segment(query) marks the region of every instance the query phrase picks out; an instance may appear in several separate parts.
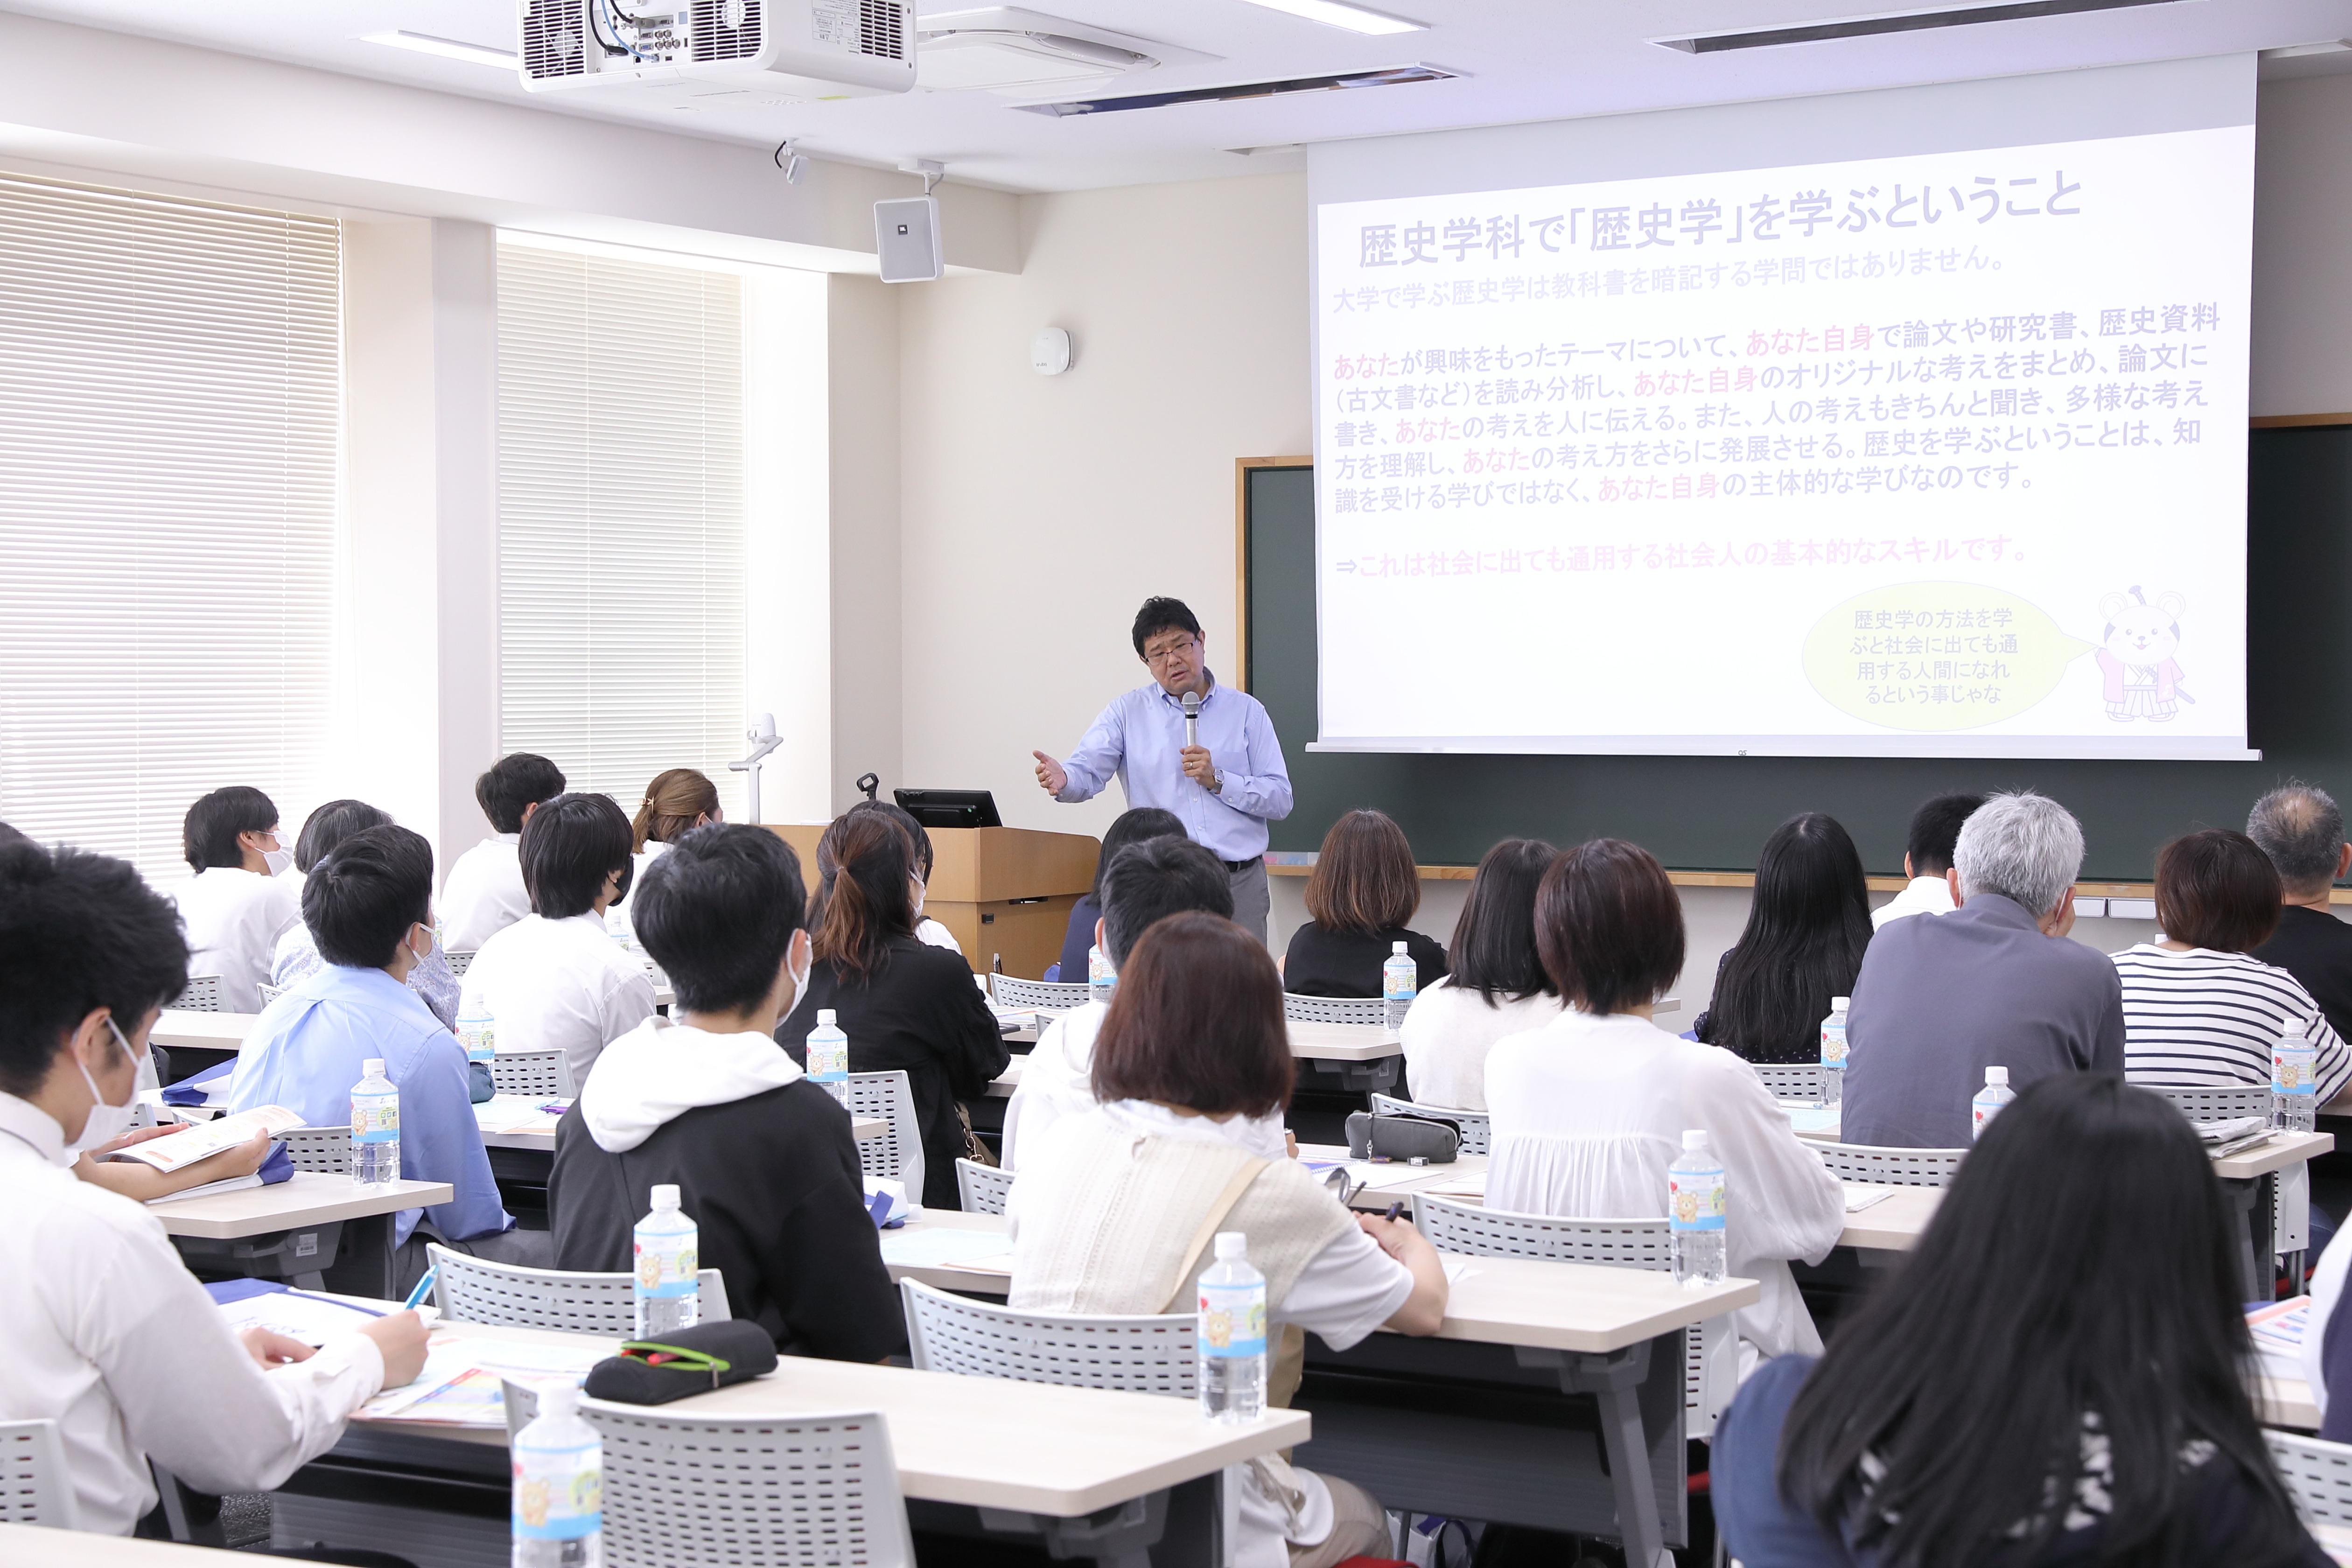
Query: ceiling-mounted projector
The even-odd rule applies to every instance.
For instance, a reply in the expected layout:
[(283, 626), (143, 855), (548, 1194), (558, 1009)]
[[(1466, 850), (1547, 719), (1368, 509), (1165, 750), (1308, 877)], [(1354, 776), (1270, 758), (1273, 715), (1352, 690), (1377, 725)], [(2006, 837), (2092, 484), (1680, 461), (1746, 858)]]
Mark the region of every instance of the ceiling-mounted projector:
[(658, 0), (658, 9), (614, 0), (520, 0), (521, 83), (528, 90), (720, 84), (724, 89), (764, 90), (809, 97), (862, 96), (909, 91), (915, 84), (916, 19), (913, 0)]

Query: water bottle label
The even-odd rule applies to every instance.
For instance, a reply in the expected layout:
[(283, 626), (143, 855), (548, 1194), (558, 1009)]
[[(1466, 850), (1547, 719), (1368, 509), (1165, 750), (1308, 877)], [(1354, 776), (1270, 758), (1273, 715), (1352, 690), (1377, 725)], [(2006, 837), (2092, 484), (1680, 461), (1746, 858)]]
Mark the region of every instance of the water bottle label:
[(519, 1538), (541, 1540), (577, 1540), (601, 1531), (601, 1442), (573, 1447), (545, 1449), (517, 1447), (513, 1458), (512, 1534)]
[(2315, 1093), (2316, 1049), (2290, 1049), (2281, 1047), (2273, 1052), (2273, 1092), (2284, 1095), (2310, 1095)]
[(1676, 1231), (1713, 1231), (1725, 1229), (1727, 1211), (1727, 1188), (1722, 1172), (1669, 1172), (1670, 1229)]
[(1848, 1045), (1844, 1025), (1824, 1026), (1821, 1031), (1821, 1063), (1827, 1068), (1843, 1069), (1847, 1063)]
[(496, 1055), (494, 1021), (486, 1019), (460, 1019), (458, 1031), (469, 1062), (491, 1060)]
[(637, 1296), (674, 1299), (695, 1293), (698, 1287), (698, 1255), (691, 1237), (681, 1246), (668, 1246), (658, 1240), (650, 1244), (641, 1239), (635, 1241), (635, 1270)]
[(1265, 1353), (1266, 1310), (1263, 1284), (1211, 1285), (1203, 1281), (1199, 1288), (1198, 1344), (1202, 1354), (1213, 1358), (1246, 1358)]
[(354, 1096), (352, 1104), (352, 1133), (354, 1142), (386, 1142), (395, 1141), (400, 1133), (397, 1096)]
[(1392, 1001), (1410, 1001), (1415, 999), (1417, 993), (1417, 965), (1388, 964), (1383, 967), (1383, 999)]
[(806, 1048), (807, 1073), (810, 1078), (820, 1082), (843, 1080), (847, 1077), (846, 1040), (824, 1041), (812, 1038)]
[(1972, 1135), (1979, 1137), (1987, 1125), (2000, 1110), (2004, 1102), (1990, 1102), (1979, 1099), (1972, 1102)]

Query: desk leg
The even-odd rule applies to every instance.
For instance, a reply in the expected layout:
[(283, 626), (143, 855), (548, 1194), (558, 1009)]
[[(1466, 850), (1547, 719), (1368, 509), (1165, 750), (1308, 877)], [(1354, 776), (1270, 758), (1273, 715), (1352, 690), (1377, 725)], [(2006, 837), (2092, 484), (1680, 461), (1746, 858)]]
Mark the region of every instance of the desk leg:
[(966, 1510), (909, 1500), (909, 1520), (919, 1528), (960, 1532), (954, 1516), (969, 1521), (975, 1513), (982, 1534), (1039, 1536), (1053, 1559), (1090, 1561), (1102, 1568), (1223, 1568), (1229, 1559), (1231, 1498), (1226, 1476), (1215, 1473), (1080, 1518), (1062, 1518), (987, 1508)]
[(1664, 1531), (1639, 1403), (1639, 1390), (1649, 1371), (1651, 1341), (1606, 1354), (1582, 1354), (1518, 1346), (1516, 1356), (1522, 1366), (1549, 1366), (1557, 1371), (1563, 1393), (1594, 1394), (1599, 1410), (1626, 1562), (1643, 1568), (1672, 1568), (1673, 1559), (1663, 1544)]
[(2257, 1271), (2254, 1292), (2247, 1298), (2248, 1301), (2270, 1302), (2276, 1298), (2278, 1172), (2266, 1173), (2255, 1184), (2252, 1233), (2252, 1259)]
[(343, 1243), (331, 1267), (324, 1271), (324, 1289), (376, 1300), (397, 1300), (394, 1240), (396, 1214), (384, 1213), (345, 1221)]

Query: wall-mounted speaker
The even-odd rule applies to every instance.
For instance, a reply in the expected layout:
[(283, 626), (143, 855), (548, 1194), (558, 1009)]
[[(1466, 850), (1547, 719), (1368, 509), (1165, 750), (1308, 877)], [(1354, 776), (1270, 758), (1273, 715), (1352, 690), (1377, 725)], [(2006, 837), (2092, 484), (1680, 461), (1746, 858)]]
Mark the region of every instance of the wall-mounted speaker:
[(927, 196), (879, 201), (874, 205), (879, 276), (884, 282), (929, 281), (940, 278), (943, 270), (937, 198)]

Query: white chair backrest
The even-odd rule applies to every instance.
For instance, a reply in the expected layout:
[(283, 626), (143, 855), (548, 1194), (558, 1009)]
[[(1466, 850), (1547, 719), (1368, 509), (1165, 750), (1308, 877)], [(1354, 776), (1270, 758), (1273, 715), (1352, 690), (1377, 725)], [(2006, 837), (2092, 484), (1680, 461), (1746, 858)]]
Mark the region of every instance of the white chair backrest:
[[(634, 1283), (632, 1275), (540, 1269), (477, 1258), (434, 1243), (426, 1248), (436, 1270), (435, 1301), (444, 1319), (632, 1338), (635, 1331)], [(698, 1271), (699, 1316), (702, 1321), (726, 1320), (731, 1316), (722, 1276), (715, 1268)]]
[(0, 1523), (35, 1525), (69, 1531), (80, 1529), (78, 1507), (56, 1421), (47, 1418), (0, 1422)]
[(284, 994), (285, 988), (263, 983), (257, 985), (257, 989), (261, 1005), (265, 1008)]
[(1189, 1397), (1196, 1393), (1196, 1318), (1194, 1314), (1098, 1316), (1027, 1312), (950, 1294), (908, 1279), (901, 1281), (912, 1365), (918, 1370)]
[(296, 1170), (341, 1174), (349, 1174), (352, 1131), (348, 1126), (289, 1128), (278, 1135)]
[(1406, 1114), (1425, 1116), (1451, 1121), (1461, 1130), (1460, 1153), (1482, 1154), (1489, 1152), (1489, 1118), (1486, 1112), (1457, 1110), (1410, 1101), (1373, 1092), (1369, 1098), (1370, 1110), (1380, 1114)]
[(1818, 1102), (1822, 1099), (1822, 1068), (1817, 1063), (1808, 1064), (1749, 1064), (1765, 1088), (1775, 1099)]
[[(1513, 1213), (1422, 1194), (1413, 1197), (1416, 1226), (1439, 1251), (1475, 1256), (1530, 1258), (1655, 1270), (1672, 1268), (1671, 1239), (1666, 1218), (1584, 1219)], [(1710, 1439), (1717, 1420), (1738, 1389), (1737, 1342), (1727, 1316), (1704, 1321), (1685, 1341), (1685, 1429), (1688, 1438)]]
[(1841, 1144), (1808, 1143), (1822, 1161), (1826, 1168), (1841, 1181), (1940, 1188), (1948, 1185), (1969, 1151), (1965, 1149), (1916, 1149)]
[(879, 1118), (887, 1123), (882, 1136), (857, 1142), (862, 1172), (868, 1176), (893, 1178), (903, 1181), (910, 1202), (920, 1203), (925, 1179), (925, 1157), (908, 1074), (899, 1068), (886, 1072), (850, 1073), (845, 1081), (847, 1108), (853, 1117)]
[(1089, 998), (1089, 985), (1083, 981), (1077, 983), (1034, 981), (995, 973), (989, 978), (993, 996), (998, 1005), (1009, 1008), (1066, 1011), (1084, 1005)]
[(2145, 1085), (2167, 1099), (2193, 1121), (2222, 1121), (2249, 1116), (2267, 1116), (2271, 1110), (2272, 1093), (2268, 1085), (2246, 1085), (2218, 1088), (2171, 1088)]
[(445, 950), (444, 956), (453, 976), (462, 977), (470, 966), (479, 950)]
[(985, 1166), (967, 1158), (958, 1157), (956, 1166), (961, 1205), (963, 1212), (1002, 1215), (1004, 1211), (1004, 1200), (1013, 1180), (1012, 1174), (998, 1167)]
[(500, 1094), (572, 1098), (577, 1093), (565, 1053), (560, 1049), (526, 1052), (498, 1052), (489, 1062), (494, 1090)]
[(912, 1568), (914, 1558), (906, 1510), (885, 1418), (874, 1412), (772, 1416), (698, 1415), (584, 1400), (581, 1412), (603, 1438), (603, 1546), (609, 1568), (656, 1568), (656, 1564), (724, 1564), (729, 1568)]
[(1286, 993), (1283, 998), (1286, 1021), (1296, 1022), (1378, 1026), (1385, 1023), (1385, 1004), (1381, 998), (1339, 998), (1300, 995)]
[(218, 1012), (226, 1010), (222, 995), (222, 981), (219, 975), (202, 975), (189, 977), (184, 991), (169, 1005), (172, 1009), (184, 1011)]
[(2305, 1436), (2266, 1429), (2263, 1434), (2282, 1479), (2306, 1524), (2352, 1525), (2352, 1446)]

